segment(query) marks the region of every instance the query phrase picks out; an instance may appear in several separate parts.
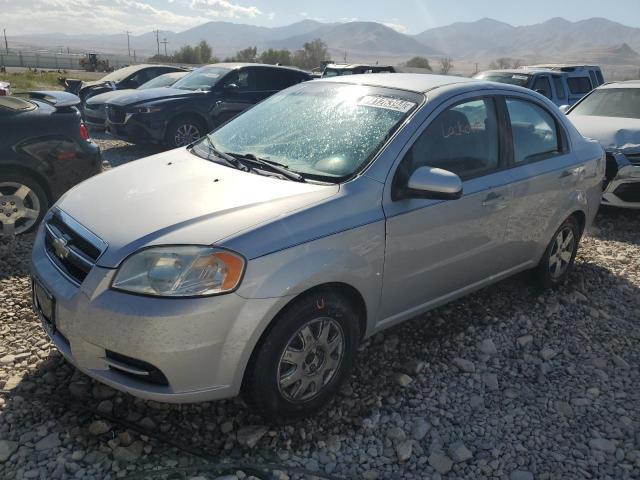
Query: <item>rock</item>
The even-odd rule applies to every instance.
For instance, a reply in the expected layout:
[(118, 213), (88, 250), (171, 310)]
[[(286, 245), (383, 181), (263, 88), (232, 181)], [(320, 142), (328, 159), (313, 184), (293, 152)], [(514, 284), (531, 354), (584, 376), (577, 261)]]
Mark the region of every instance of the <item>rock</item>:
[(473, 458), (473, 454), (466, 446), (462, 441), (458, 441), (453, 443), (449, 446), (448, 452), (450, 457), (457, 463), (464, 462)]
[(7, 365), (5, 364), (10, 364), (14, 363), (15, 359), (15, 357), (16, 356), (8, 354), (10, 355), (6, 355), (1, 358), (0, 359), (0, 364)]
[(113, 458), (118, 461), (125, 463), (129, 463), (137, 461), (141, 457), (144, 447), (144, 443), (139, 440), (129, 446), (125, 447), (120, 446), (115, 449), (113, 453)]
[(533, 336), (531, 335), (524, 335), (517, 338), (517, 342), (519, 346), (523, 349), (533, 342)]
[(111, 430), (111, 425), (103, 420), (95, 420), (89, 425), (88, 430), (90, 434), (94, 436), (98, 436), (108, 432)]
[(498, 352), (496, 347), (492, 339), (489, 338), (482, 341), (478, 346), (478, 350), (482, 353), (489, 356), (496, 355)]
[(225, 422), (221, 424), (220, 429), (223, 434), (226, 434), (232, 431), (233, 429), (233, 423), (231, 422)]
[(96, 409), (98, 413), (111, 413), (113, 410), (113, 402), (109, 400), (102, 400), (98, 405)]
[(623, 358), (616, 354), (613, 354), (611, 357), (613, 362), (618, 368), (626, 370), (630, 369), (630, 366), (628, 362), (623, 359)]
[(451, 469), (453, 465), (453, 461), (445, 453), (435, 451), (428, 458), (428, 463), (439, 473), (443, 475), (447, 474)]
[(69, 384), (68, 387), (70, 393), (73, 397), (82, 399), (86, 398), (90, 396), (90, 385), (85, 381), (78, 381)]
[(92, 393), (93, 397), (98, 400), (104, 400), (112, 398), (116, 395), (116, 391), (112, 388), (106, 385), (101, 384), (97, 384), (93, 386)]
[(148, 430), (155, 430), (156, 428), (156, 424), (153, 419), (149, 417), (145, 417), (141, 420), (140, 420), (139, 424), (143, 429)]
[(396, 350), (399, 342), (399, 338), (397, 334), (392, 334), (387, 337), (384, 341), (383, 346), (385, 352), (389, 352), (394, 351)]
[(39, 440), (35, 445), (35, 450), (40, 451), (49, 450), (58, 447), (61, 443), (58, 436), (58, 433), (52, 433)]
[(468, 360), (460, 358), (453, 358), (452, 363), (461, 371), (467, 373), (474, 373), (475, 371), (475, 367), (474, 363)]
[(405, 372), (410, 375), (417, 375), (421, 373), (424, 369), (426, 367), (426, 363), (422, 361), (417, 359), (413, 359), (408, 362), (404, 367)]
[(21, 383), (23, 376), (23, 374), (18, 374), (10, 377), (9, 378), (5, 383), (3, 389), (9, 391), (13, 390)]
[(484, 400), (482, 396), (476, 394), (472, 394), (469, 400), (469, 405), (470, 405), (472, 409), (476, 410), (482, 408), (484, 405)]
[(520, 470), (516, 470), (512, 471), (509, 477), (510, 480), (534, 480), (534, 476), (531, 472)]
[(86, 453), (84, 450), (76, 450), (72, 452), (71, 459), (74, 461), (79, 461), (83, 459)]
[(362, 478), (365, 480), (376, 480), (380, 477), (379, 476), (378, 472), (375, 470), (367, 470), (362, 474)]
[(482, 380), (485, 386), (491, 390), (495, 390), (494, 391), (499, 389), (499, 385), (497, 375), (493, 373), (484, 373), (482, 376)]
[(562, 415), (566, 417), (572, 417), (574, 413), (573, 410), (572, 406), (567, 402), (563, 401), (556, 401), (554, 404), (556, 411)]
[(386, 437), (393, 441), (403, 441), (407, 438), (406, 437), (405, 431), (398, 427), (392, 427), (388, 429), (386, 433)]
[(240, 444), (248, 447), (253, 448), (258, 442), (268, 431), (267, 427), (263, 426), (257, 426), (247, 426), (242, 428), (238, 430), (237, 435), (237, 440)]
[(414, 421), (411, 431), (411, 435), (414, 440), (419, 441), (423, 439), (429, 431), (430, 425), (426, 420), (422, 418), (418, 418), (418, 419)]
[(411, 440), (400, 441), (396, 446), (396, 454), (399, 462), (404, 462), (410, 459), (412, 454), (413, 445)]
[(5, 440), (0, 440), (0, 463), (5, 463), (18, 448), (18, 443), (16, 442)]
[(550, 348), (546, 347), (542, 349), (541, 349), (539, 353), (541, 358), (546, 361), (548, 361), (555, 357), (557, 354), (557, 352)]
[(400, 374), (396, 374), (395, 379), (396, 383), (402, 387), (406, 387), (413, 382), (413, 380), (410, 376), (403, 373), (398, 373)]
[(592, 449), (601, 451), (612, 454), (616, 452), (616, 444), (612, 441), (607, 439), (601, 438), (597, 438), (589, 441), (589, 447)]

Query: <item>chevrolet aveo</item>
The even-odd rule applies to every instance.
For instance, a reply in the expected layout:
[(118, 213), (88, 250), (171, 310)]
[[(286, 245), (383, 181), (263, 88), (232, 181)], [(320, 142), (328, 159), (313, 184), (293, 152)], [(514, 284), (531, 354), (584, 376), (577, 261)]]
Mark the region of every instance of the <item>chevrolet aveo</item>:
[(584, 139), (551, 102), (535, 92), (508, 85), (435, 75), (375, 74), (307, 82), (280, 92), (190, 146), (142, 159), (87, 180), (67, 193), (47, 214), (38, 232), (32, 255), (34, 305), (51, 340), (70, 362), (97, 380), (139, 397), (167, 402), (192, 402), (226, 398), (242, 393), (247, 403), (264, 416), (293, 418), (318, 411), (334, 394), (354, 363), (358, 344), (371, 334), (521, 271), (531, 269), (544, 287), (563, 282), (573, 262), (581, 235), (594, 218), (600, 202), (605, 163), (603, 149), (595, 142)]

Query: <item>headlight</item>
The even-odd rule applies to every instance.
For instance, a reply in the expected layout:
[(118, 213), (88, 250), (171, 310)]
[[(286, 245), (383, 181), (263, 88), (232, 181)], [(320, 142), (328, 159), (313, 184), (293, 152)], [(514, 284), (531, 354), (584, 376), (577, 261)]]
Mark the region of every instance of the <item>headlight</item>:
[(162, 110), (162, 106), (141, 106), (143, 107), (138, 107), (136, 110), (137, 113), (152, 113), (157, 112)]
[(244, 272), (245, 260), (238, 254), (218, 248), (202, 246), (169, 246), (165, 247), (155, 247), (139, 251), (126, 259), (119, 269), (112, 283), (112, 288), (134, 293), (166, 297), (183, 297), (212, 295), (230, 292), (238, 286)]

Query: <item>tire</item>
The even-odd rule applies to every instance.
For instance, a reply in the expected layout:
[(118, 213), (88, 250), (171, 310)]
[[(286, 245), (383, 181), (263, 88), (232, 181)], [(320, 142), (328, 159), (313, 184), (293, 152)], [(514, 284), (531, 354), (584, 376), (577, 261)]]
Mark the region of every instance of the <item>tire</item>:
[(542, 288), (548, 288), (563, 284), (572, 268), (578, 248), (581, 235), (581, 229), (576, 218), (572, 216), (565, 220), (554, 234), (546, 250), (535, 271), (536, 280)]
[(49, 206), (49, 200), (44, 190), (36, 180), (26, 174), (16, 173), (0, 172), (0, 236), (17, 235), (27, 233), (35, 229), (42, 219)]
[(168, 146), (172, 148), (182, 147), (192, 143), (206, 134), (206, 127), (201, 120), (192, 116), (183, 116), (175, 119), (170, 122), (167, 128), (165, 141)]
[[(265, 418), (278, 421), (298, 419), (318, 412), (332, 399), (354, 364), (360, 337), (358, 315), (350, 303), (340, 295), (330, 290), (317, 290), (300, 297), (282, 311), (256, 347), (245, 374), (242, 391), (242, 395), (246, 403)], [(321, 334), (327, 332), (326, 337)]]

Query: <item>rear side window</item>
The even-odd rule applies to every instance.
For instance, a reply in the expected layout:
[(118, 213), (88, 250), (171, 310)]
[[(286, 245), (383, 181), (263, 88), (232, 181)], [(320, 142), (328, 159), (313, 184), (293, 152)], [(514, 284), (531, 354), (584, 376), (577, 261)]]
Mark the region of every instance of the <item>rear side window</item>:
[(505, 99), (511, 124), (514, 148), (514, 161), (516, 165), (546, 159), (562, 153), (562, 144), (556, 123), (553, 117), (547, 110), (536, 104), (524, 100), (514, 99)]
[(578, 95), (584, 95), (592, 90), (592, 85), (589, 77), (568, 77), (567, 82), (571, 94)]
[(601, 71), (600, 70), (596, 70), (596, 76), (598, 80), (598, 84), (601, 85), (604, 83), (604, 79)]
[(261, 68), (257, 70), (256, 82), (257, 90), (262, 91), (276, 91), (284, 89), (293, 84), (291, 76), (288, 71), (266, 68)]
[(563, 82), (561, 77), (557, 76), (553, 76), (553, 80), (556, 92), (558, 99), (566, 99), (566, 93)]
[(589, 73), (591, 81), (592, 84), (594, 88), (599, 85), (598, 84), (598, 83), (595, 72), (592, 70), (590, 70)]
[(463, 179), (469, 179), (487, 174), (499, 168), (499, 147), (498, 124), (494, 100), (490, 98), (483, 98), (460, 103), (443, 112), (431, 123), (416, 141), (403, 160), (402, 169), (407, 178), (418, 168), (424, 166), (440, 168), (455, 173)]
[(533, 87), (533, 91), (537, 91), (549, 99), (552, 98), (551, 85), (548, 77), (544, 76), (545, 77), (538, 77), (535, 81)]

